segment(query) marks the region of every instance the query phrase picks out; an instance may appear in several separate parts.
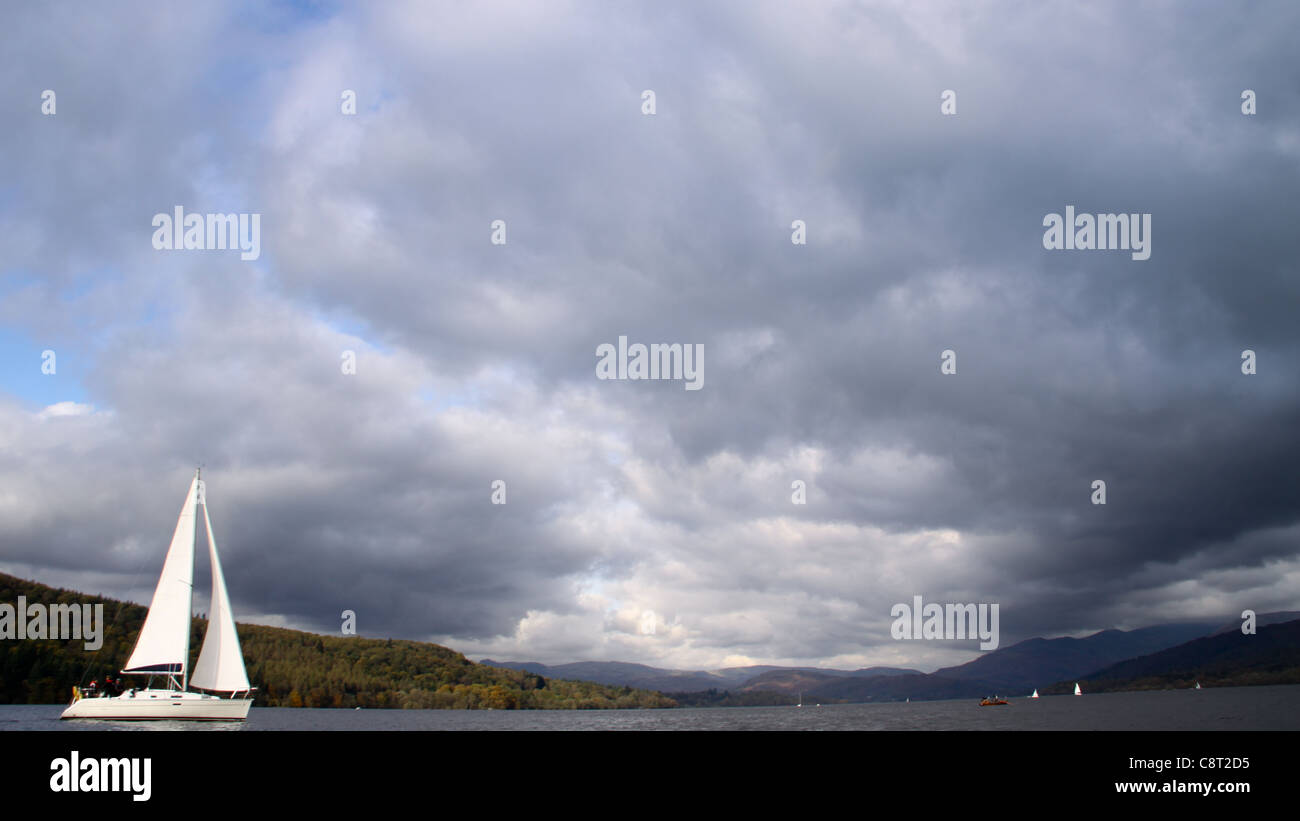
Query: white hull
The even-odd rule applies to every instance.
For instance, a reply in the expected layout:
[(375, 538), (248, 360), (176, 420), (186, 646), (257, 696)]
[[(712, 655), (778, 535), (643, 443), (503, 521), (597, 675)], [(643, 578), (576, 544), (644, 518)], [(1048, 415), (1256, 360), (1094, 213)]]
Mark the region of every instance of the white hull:
[(146, 720), (182, 720), (241, 721), (246, 719), (253, 699), (234, 699), (193, 692), (170, 690), (137, 690), (132, 694), (110, 697), (81, 698), (73, 702), (61, 715), (61, 719)]

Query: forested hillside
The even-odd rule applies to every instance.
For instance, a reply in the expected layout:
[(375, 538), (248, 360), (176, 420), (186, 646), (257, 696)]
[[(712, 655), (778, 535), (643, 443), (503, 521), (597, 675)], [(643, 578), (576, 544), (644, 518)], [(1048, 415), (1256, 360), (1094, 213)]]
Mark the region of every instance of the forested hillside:
[[(464, 709), (591, 709), (677, 706), (674, 701), (657, 692), (582, 682), (552, 680), (530, 673), (476, 664), (453, 650), (431, 643), (350, 636), (325, 636), (287, 629), (241, 624), (237, 628), (257, 706)], [(96, 652), (85, 651), (83, 640), (0, 640), (0, 703), (62, 703), (69, 700), (72, 686), (118, 672), (125, 663), (146, 615), (145, 607), (54, 588), (0, 573), (0, 603), (15, 605), (20, 595), (30, 604), (104, 604), (103, 646)], [(195, 618), (191, 631), (191, 668), (196, 659), (207, 621)]]

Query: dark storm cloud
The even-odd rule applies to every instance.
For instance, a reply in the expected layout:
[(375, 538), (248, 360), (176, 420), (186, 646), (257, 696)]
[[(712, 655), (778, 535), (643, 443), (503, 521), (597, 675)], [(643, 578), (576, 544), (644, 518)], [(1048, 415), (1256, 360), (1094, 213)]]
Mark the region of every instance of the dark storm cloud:
[[(731, 4), (466, 10), (452, 5), (354, 7), (326, 20), (232, 19), (217, 10), (134, 29), (130, 59), (98, 57), (100, 23), (82, 16), (59, 24), (66, 40), (93, 44), (78, 57), (52, 41), (9, 52), (11, 109), (34, 111), (39, 88), (61, 85), (57, 118), (19, 117), (4, 153), (24, 158), (4, 212), (12, 268), (37, 274), (4, 312), (7, 325), (82, 328), (96, 413), (36, 421), (13, 404), (4, 413), (24, 435), (4, 460), (14, 504), (1, 517), (8, 561), (35, 567), (117, 570), (164, 539), (186, 463), (206, 458), (236, 609), (326, 630), (350, 607), (367, 633), (442, 637), (456, 645), (559, 661), (590, 655), (704, 665), (730, 659), (929, 663), (937, 652), (888, 640), (889, 605), (911, 599), (1002, 602), (1004, 639), (1259, 609), (1294, 609), (1297, 500), (1290, 472), (1300, 454), (1294, 212), (1300, 144), (1300, 78), (1288, 39), (1300, 13), (1289, 5), (1064, 7)], [(264, 260), (248, 266), (217, 256), (160, 256), (147, 247), (148, 216), (173, 205), (262, 212)], [(1043, 250), (1042, 217), (1070, 205), (1082, 212), (1152, 213), (1152, 256)], [(705, 345), (704, 386), (595, 380), (596, 346), (618, 339)], [(118, 487), (82, 512), (67, 506), (67, 478), (89, 463)], [(361, 351), (357, 378), (339, 375), (341, 350)], [(494, 478), (509, 480), (508, 505), (487, 503)], [(339, 115), (341, 90), (358, 91), (358, 116)], [(507, 220), (508, 245), (488, 243), (491, 220)], [(957, 116), (939, 115), (940, 91), (957, 91)], [(654, 638), (636, 630), (643, 609), (659, 614)], [(1259, 115), (1240, 114), (1243, 88), (1259, 94)], [(1240, 374), (1242, 349), (1258, 352), (1259, 374)], [(1107, 506), (1089, 504), (1092, 480), (1108, 482)], [(957, 351), (958, 374), (939, 374), (942, 350)], [(793, 219), (807, 221), (808, 245), (789, 243)], [(808, 505), (790, 504), (794, 479), (808, 482)], [(641, 90), (656, 91), (658, 113), (641, 115)], [(136, 544), (120, 557), (92, 545)], [(16, 26), (41, 43), (37, 19)]]

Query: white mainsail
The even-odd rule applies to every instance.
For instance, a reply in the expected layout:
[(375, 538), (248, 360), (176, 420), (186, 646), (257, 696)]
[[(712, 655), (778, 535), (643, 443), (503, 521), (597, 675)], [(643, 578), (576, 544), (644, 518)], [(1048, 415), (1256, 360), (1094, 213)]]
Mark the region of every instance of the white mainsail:
[(1076, 683), (1074, 690), (1074, 695), (1081, 695), (1082, 693), (1081, 689), (1078, 683)]
[(212, 592), (208, 627), (190, 683), (197, 688), (221, 692), (248, 691), (250, 687), (228, 596), (206, 503), (204, 499), (203, 508), (209, 548), (212, 577)]
[(196, 521), (196, 502), (202, 483), (196, 476), (192, 483), (179, 517), (170, 547), (146, 619), (131, 655), (123, 671), (127, 673), (172, 674), (183, 676), (188, 660), (192, 598), (195, 531)]

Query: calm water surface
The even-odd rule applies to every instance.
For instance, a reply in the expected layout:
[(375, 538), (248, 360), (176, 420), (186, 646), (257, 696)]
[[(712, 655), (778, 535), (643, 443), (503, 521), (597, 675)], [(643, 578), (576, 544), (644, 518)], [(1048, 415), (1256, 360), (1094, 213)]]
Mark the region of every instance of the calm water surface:
[(980, 708), (975, 700), (785, 707), (583, 711), (332, 710), (324, 709), (254, 708), (243, 723), (59, 721), (64, 705), (0, 705), (0, 730), (175, 730), (244, 732), (270, 730), (548, 730), (1179, 730), (1300, 730), (1300, 685), (1221, 688), (1012, 699), (1009, 706)]

